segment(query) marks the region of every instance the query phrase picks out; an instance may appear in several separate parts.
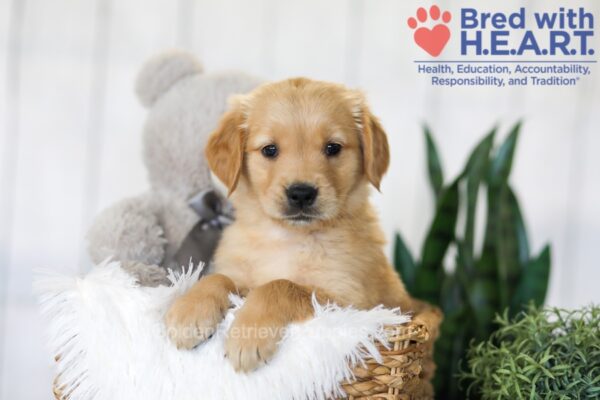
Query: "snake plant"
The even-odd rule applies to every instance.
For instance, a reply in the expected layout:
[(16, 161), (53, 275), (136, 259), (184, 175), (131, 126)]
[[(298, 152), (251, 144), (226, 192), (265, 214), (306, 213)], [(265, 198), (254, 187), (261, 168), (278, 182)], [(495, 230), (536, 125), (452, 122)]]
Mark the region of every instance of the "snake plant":
[[(395, 238), (394, 263), (410, 294), (440, 307), (444, 313), (444, 320), (435, 350), (437, 369), (434, 381), (439, 398), (456, 399), (465, 397), (456, 377), (471, 340), (486, 340), (497, 327), (494, 322), (495, 315), (507, 312), (509, 316), (514, 316), (526, 308), (528, 304), (543, 305), (550, 273), (550, 246), (546, 245), (538, 254), (531, 255), (526, 228), (517, 198), (509, 180), (521, 125), (520, 121), (512, 129), (504, 141), (495, 148), (494, 143), (496, 128), (492, 129), (473, 149), (462, 172), (446, 184), (440, 158), (432, 135), (428, 127), (424, 128), (426, 143), (429, 179), (436, 204), (433, 220), (424, 240), (419, 259), (414, 258), (398, 233)], [(483, 192), (487, 203), (484, 237), (476, 241), (477, 205)], [(445, 268), (444, 262), (451, 246), (456, 250), (453, 262)], [(464, 215), (464, 222), (460, 222), (458, 215)], [(478, 242), (482, 243), (481, 249), (475, 248)]]

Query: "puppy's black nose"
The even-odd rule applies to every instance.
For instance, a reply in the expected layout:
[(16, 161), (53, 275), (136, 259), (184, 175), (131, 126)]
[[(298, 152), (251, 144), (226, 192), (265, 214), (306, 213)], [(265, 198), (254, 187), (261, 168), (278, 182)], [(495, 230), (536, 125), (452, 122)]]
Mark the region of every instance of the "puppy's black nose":
[(295, 208), (301, 209), (309, 206), (313, 204), (316, 198), (318, 193), (318, 189), (313, 186), (302, 183), (294, 184), (290, 186), (286, 189), (286, 193), (289, 205)]

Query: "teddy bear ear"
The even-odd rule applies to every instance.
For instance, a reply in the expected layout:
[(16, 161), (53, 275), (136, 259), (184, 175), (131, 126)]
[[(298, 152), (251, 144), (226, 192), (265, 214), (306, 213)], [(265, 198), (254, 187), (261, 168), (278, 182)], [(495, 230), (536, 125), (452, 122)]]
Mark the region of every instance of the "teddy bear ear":
[(146, 107), (151, 107), (160, 96), (167, 91), (178, 81), (190, 75), (202, 73), (203, 68), (199, 61), (191, 54), (183, 51), (171, 51), (156, 56), (145, 63), (138, 75), (135, 87), (136, 92), (141, 103)]

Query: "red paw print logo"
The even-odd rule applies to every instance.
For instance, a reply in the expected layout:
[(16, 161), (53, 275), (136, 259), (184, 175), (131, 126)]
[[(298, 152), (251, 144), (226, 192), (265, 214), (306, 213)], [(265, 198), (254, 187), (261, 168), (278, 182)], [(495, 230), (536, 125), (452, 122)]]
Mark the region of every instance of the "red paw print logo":
[[(446, 24), (450, 22), (451, 18), (450, 12), (445, 11), (441, 14), (439, 7), (435, 5), (430, 7), (429, 12), (424, 8), (418, 8), (416, 15), (416, 20), (413, 16), (408, 19), (408, 25), (411, 29), (415, 29), (414, 38), (416, 44), (432, 56), (436, 57), (441, 53), (448, 41), (451, 34)], [(422, 26), (417, 29), (417, 26), (426, 22), (428, 17), (436, 23), (440, 19), (440, 15), (442, 20), (431, 29)]]

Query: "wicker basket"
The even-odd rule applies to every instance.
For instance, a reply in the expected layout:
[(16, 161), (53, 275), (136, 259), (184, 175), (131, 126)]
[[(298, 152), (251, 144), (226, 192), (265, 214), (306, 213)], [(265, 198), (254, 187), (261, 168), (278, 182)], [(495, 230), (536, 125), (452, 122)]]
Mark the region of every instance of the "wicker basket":
[[(431, 382), (435, 369), (435, 365), (433, 361), (433, 345), (438, 335), (442, 316), (441, 312), (436, 308), (423, 304), (420, 310), (408, 324), (387, 327), (386, 331), (391, 348), (378, 344), (378, 348), (383, 358), (382, 364), (373, 359), (366, 359), (365, 364), (354, 368), (355, 379), (341, 384), (343, 389), (351, 400), (381, 399), (392, 400), (410, 400), (433, 399), (433, 388)], [(57, 400), (68, 400), (70, 396), (61, 392), (55, 379), (53, 390), (54, 395)]]
[(373, 359), (366, 360), (365, 366), (354, 367), (355, 380), (343, 383), (342, 387), (351, 400), (365, 399), (408, 400), (433, 399), (433, 388), (431, 382), (435, 369), (435, 365), (433, 361), (433, 345), (439, 334), (439, 326), (442, 320), (442, 313), (436, 308), (423, 304), (422, 308), (408, 324), (388, 327), (387, 332), (388, 339), (392, 347), (387, 349), (379, 343), (378, 347), (383, 359), (381, 364)]

